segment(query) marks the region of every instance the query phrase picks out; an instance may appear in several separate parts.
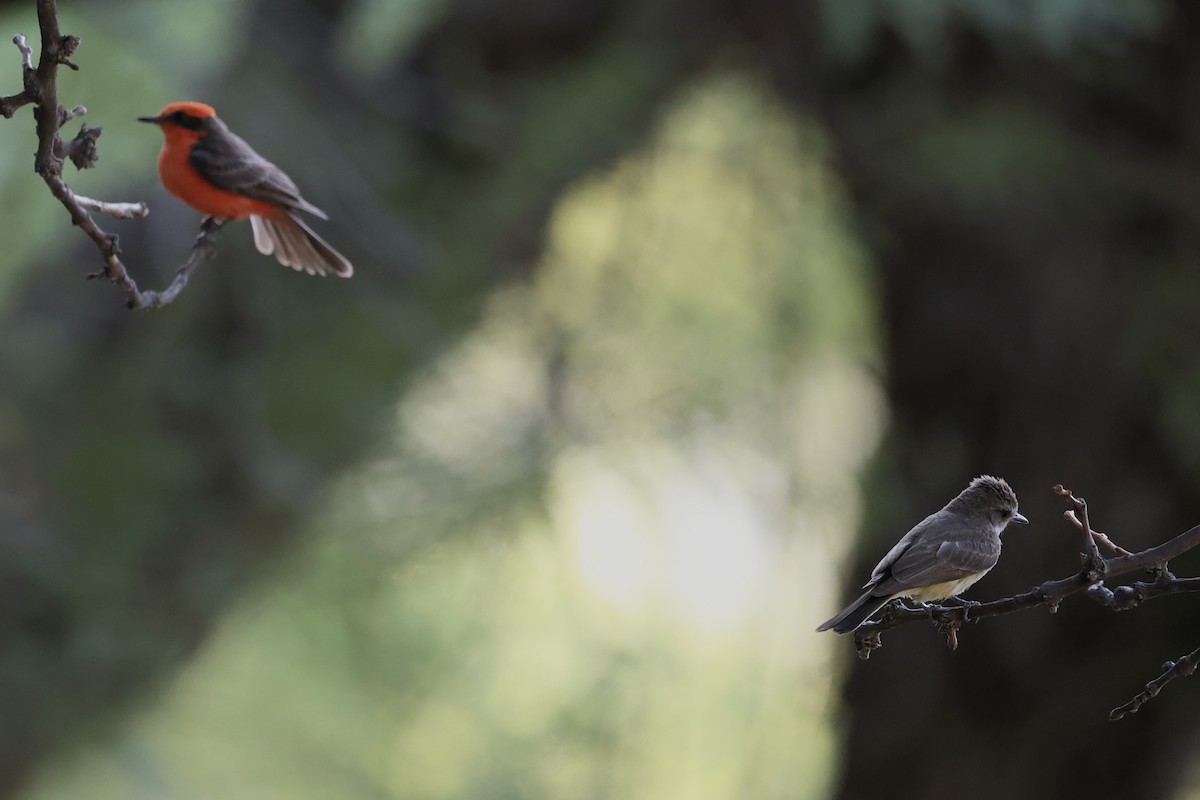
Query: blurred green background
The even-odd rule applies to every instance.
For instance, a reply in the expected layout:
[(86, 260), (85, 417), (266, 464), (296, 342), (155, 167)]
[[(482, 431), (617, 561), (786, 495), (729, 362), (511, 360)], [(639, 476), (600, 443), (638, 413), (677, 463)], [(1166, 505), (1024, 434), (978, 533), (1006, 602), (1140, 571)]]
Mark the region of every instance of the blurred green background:
[[(1185, 3), (1114, 0), (749, 3), (588, 0), (320, 0), (63, 2), (61, 28), (82, 37), (78, 72), (60, 72), (59, 98), (104, 128), (98, 169), (65, 176), (82, 195), (150, 203), (147, 220), (100, 223), (119, 234), (126, 263), (143, 287), (163, 287), (187, 254), (198, 216), (165, 194), (153, 171), (160, 133), (133, 120), (177, 99), (204, 100), (332, 217), (317, 228), (356, 264), (351, 282), (296, 275), (254, 252), (248, 224), (231, 224), (179, 302), (155, 313), (128, 314), (116, 288), (82, 281), (99, 257), (32, 173), (33, 125), (27, 109), (0, 125), (0, 566), (0, 796), (16, 798), (689, 798), (957, 797), (1195, 797), (1196, 691), (1184, 681), (1119, 726), (1104, 716), (1196, 641), (1186, 597), (1117, 616), (1081, 601), (966, 628), (957, 654), (924, 625), (890, 631), (869, 663), (854, 663), (851, 641), (812, 630), (842, 605), (894, 539), (984, 471), (1006, 476), (1035, 524), (1008, 534), (1005, 559), (971, 596), (995, 598), (1077, 569), (1076, 542), (1047, 487), (1061, 481), (1092, 500), (1092, 523), (1132, 549), (1160, 542), (1197, 521), (1198, 262), (1200, 21)], [(0, 31), (35, 33), (33, 2), (0, 3)], [(0, 65), (0, 90), (20, 88), (16, 48)]]

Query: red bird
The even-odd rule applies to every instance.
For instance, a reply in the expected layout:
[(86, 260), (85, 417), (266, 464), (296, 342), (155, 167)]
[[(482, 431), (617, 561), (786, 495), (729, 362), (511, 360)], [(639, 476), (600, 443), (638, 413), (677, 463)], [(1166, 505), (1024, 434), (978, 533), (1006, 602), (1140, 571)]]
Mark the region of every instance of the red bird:
[(229, 220), (250, 217), (258, 252), (274, 255), (281, 264), (316, 275), (332, 273), (347, 278), (354, 274), (351, 263), (322, 239), (297, 215), (300, 210), (328, 220), (327, 214), (304, 199), (293, 181), (279, 168), (259, 155), (218, 118), (212, 106), (196, 102), (178, 102), (167, 105), (157, 116), (137, 118), (141, 121), (158, 125), (164, 134), (164, 144), (158, 159), (158, 171), (166, 190), (203, 214)]

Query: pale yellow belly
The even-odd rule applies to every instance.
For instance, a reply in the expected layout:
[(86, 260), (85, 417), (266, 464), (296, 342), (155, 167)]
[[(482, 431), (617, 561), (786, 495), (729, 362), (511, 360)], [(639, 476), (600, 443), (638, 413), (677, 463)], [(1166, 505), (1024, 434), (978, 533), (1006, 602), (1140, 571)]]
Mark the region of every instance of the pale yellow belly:
[(908, 597), (921, 602), (944, 600), (949, 597), (959, 595), (979, 580), (987, 572), (981, 572), (974, 575), (965, 577), (954, 581), (945, 582), (898, 592), (894, 597)]

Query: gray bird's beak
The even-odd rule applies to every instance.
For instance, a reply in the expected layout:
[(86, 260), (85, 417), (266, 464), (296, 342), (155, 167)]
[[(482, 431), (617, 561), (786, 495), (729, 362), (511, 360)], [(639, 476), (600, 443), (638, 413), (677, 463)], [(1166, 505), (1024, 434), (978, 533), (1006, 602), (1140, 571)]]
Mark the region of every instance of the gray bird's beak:
[(1023, 515), (1018, 512), (1014, 514), (1012, 521), (1021, 524), (1028, 524), (1029, 520)]
[(161, 121), (160, 117), (156, 116), (141, 116), (137, 117), (137, 121), (156, 124)]

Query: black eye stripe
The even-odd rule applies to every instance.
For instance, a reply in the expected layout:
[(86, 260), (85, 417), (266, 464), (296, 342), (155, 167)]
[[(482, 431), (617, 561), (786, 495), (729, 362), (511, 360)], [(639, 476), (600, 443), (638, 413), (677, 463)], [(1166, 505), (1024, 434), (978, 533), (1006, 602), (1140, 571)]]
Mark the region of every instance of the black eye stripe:
[(166, 116), (172, 123), (178, 126), (194, 130), (199, 130), (203, 128), (205, 124), (205, 119), (200, 117), (194, 116), (182, 110), (177, 110)]

